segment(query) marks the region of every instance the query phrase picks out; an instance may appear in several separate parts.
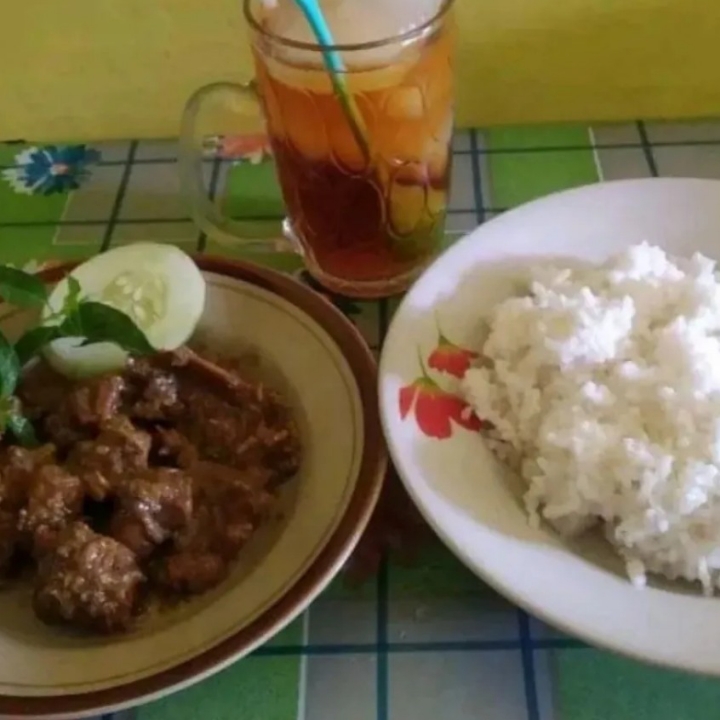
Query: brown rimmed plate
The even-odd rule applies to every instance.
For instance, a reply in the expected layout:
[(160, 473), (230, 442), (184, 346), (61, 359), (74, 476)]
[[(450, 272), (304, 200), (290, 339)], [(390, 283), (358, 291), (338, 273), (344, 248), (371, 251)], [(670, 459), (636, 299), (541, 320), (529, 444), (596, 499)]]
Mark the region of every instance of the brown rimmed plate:
[[(264, 526), (245, 548), (230, 579), (218, 589), (179, 608), (150, 615), (131, 634), (109, 640), (83, 637), (44, 626), (31, 612), (29, 588), (19, 585), (0, 590), (0, 717), (74, 718), (99, 714), (155, 699), (205, 678), (251, 652), (294, 619), (322, 591), (341, 568), (364, 530), (378, 497), (388, 461), (378, 418), (375, 360), (355, 327), (321, 296), (285, 275), (244, 263), (201, 255), (195, 259), (209, 283), (205, 310), (196, 339), (225, 354), (254, 357), (260, 373), (283, 392), (297, 412), (305, 449), (301, 473), (282, 490), (280, 517)], [(5, 308), (0, 314), (0, 327), (12, 338), (33, 320), (30, 315)], [(52, 284), (73, 267), (65, 265), (46, 270), (42, 276)]]

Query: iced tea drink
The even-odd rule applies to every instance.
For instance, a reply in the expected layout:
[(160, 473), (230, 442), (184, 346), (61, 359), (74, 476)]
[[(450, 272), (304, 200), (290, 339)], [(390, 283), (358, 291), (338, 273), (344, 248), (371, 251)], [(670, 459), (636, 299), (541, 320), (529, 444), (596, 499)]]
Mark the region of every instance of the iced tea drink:
[(343, 62), (345, 81), (362, 119), (367, 145), (360, 142), (336, 93), (310, 28), (292, 0), (248, 0), (246, 7), (253, 33), (256, 79), (288, 215), (287, 230), (302, 245), (308, 269), (329, 289), (359, 297), (376, 297), (404, 290), (439, 249), (444, 231), (451, 167), (450, 143), (453, 125), (453, 62), (454, 30), (450, 15), (452, 0), (323, 0), (321, 4)]

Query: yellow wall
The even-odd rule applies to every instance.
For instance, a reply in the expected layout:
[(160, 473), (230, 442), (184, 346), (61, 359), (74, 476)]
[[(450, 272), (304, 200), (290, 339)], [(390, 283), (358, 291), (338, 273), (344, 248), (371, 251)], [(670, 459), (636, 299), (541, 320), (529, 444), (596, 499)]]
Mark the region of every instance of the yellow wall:
[[(461, 32), (459, 75), (459, 123), (476, 125), (536, 121), (720, 115), (720, 0), (458, 0)], [(0, 0), (0, 117), (0, 139), (78, 139), (176, 136), (179, 116), (185, 98), (197, 86), (216, 79), (246, 79), (250, 66), (238, 0)]]

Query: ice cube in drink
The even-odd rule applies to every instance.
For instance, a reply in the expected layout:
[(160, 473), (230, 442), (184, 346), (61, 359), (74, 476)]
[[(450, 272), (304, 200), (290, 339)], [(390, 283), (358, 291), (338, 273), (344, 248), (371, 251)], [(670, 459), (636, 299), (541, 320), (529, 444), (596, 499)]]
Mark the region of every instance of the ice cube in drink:
[[(320, 8), (337, 45), (355, 45), (397, 38), (431, 20), (439, 11), (442, 0), (317, 0)], [(265, 17), (267, 29), (274, 34), (287, 40), (314, 45), (317, 40), (295, 0), (277, 0), (271, 6), (267, 6)], [(383, 52), (378, 53), (379, 48), (375, 48), (375, 56), (371, 61), (383, 57)]]

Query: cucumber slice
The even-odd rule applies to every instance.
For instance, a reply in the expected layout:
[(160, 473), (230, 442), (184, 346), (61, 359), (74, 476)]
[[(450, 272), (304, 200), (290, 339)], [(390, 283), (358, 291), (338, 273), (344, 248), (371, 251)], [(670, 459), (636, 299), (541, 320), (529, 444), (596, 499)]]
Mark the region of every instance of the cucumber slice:
[[(205, 281), (199, 269), (188, 255), (172, 245), (149, 243), (136, 243), (116, 248), (96, 256), (76, 268), (71, 274), (80, 284), (82, 297), (105, 303), (128, 314), (145, 333), (150, 343), (158, 350), (172, 350), (178, 348), (190, 338), (203, 313), (205, 301)], [(128, 354), (115, 344), (104, 342), (82, 347), (83, 338), (62, 338), (48, 345), (44, 352), (45, 358), (54, 369), (70, 378), (80, 378), (115, 371), (123, 368)], [(61, 310), (69, 290), (67, 279), (63, 280), (53, 289), (43, 316), (44, 321), (52, 314)]]

